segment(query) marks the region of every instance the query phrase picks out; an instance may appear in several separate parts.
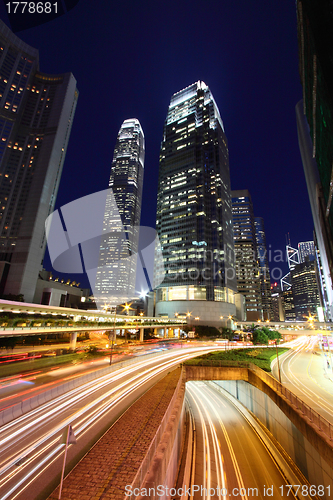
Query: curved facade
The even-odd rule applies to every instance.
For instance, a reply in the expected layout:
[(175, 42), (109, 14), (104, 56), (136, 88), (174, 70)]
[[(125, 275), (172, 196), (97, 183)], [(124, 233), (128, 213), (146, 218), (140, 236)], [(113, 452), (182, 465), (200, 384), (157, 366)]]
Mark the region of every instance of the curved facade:
[(32, 303), (39, 273), (41, 269), (46, 245), (44, 224), (47, 217), (53, 211), (78, 97), (75, 79), (71, 73), (56, 75), (47, 75), (39, 71), (39, 62), (38, 51), (26, 44), (10, 31), (4, 23), (0, 21), (0, 200), (0, 294), (23, 294), (25, 301)]

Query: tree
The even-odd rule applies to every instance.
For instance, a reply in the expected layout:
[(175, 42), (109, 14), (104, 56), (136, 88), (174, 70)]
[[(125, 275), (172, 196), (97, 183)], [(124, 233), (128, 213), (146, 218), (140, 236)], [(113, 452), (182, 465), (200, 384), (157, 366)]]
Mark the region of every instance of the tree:
[(268, 344), (268, 337), (264, 331), (262, 330), (264, 329), (255, 329), (253, 333), (253, 343), (256, 344)]
[(226, 338), (231, 341), (233, 339), (234, 335), (233, 329), (232, 331), (231, 329), (224, 327), (222, 327), (222, 337), (225, 338)]
[(282, 336), (278, 331), (274, 330), (272, 330), (266, 327), (262, 327), (262, 331), (266, 334), (269, 340), (274, 340), (283, 338), (282, 337)]

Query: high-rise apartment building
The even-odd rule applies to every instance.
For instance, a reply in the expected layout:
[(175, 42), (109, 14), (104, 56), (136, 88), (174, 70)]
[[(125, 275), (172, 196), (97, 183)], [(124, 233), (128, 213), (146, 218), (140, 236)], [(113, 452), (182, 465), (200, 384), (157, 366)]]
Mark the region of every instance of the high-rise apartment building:
[(75, 79), (71, 73), (56, 75), (48, 75), (40, 72), (38, 51), (26, 44), (10, 31), (4, 23), (0, 20), (0, 294), (24, 295), (24, 301), (32, 302), (39, 273), (44, 255), (46, 242), (44, 224), (48, 215), (53, 211), (67, 148), (78, 96)]
[(137, 256), (139, 240), (139, 228), (141, 213), (145, 149), (144, 135), (140, 123), (137, 119), (127, 119), (123, 123), (119, 131), (114, 152), (109, 183), (111, 191), (106, 200), (102, 235), (99, 252), (99, 262), (94, 290), (95, 298), (100, 302), (105, 302), (109, 304), (120, 304), (135, 296), (135, 289), (137, 262)]
[(263, 319), (265, 320), (270, 319), (271, 315), (271, 293), (270, 274), (268, 256), (265, 231), (264, 221), (262, 217), (255, 217), (254, 220), (255, 226), (256, 240), (258, 261), (259, 265), (261, 302), (262, 302)]
[(231, 193), (232, 199), (232, 212), (234, 233), (234, 237), (236, 260), (237, 284), (238, 292), (245, 296), (246, 307), (246, 319), (249, 321), (263, 320), (260, 270), (257, 245), (255, 221), (251, 196), (248, 190), (238, 190)]
[(230, 186), (229, 159), (227, 141), (219, 111), (209, 87), (201, 80), (172, 95), (165, 123), (160, 155), (159, 178), (157, 206), (157, 231), (162, 247), (166, 276), (156, 295), (156, 316), (165, 315), (169, 316), (190, 314), (193, 321), (204, 324), (221, 324), (221, 317), (236, 314), (235, 301), (236, 284)]
[(320, 255), (320, 264), (325, 286), (321, 292), (323, 299), (326, 319), (333, 320), (333, 210), (332, 202), (333, 198), (332, 168), (333, 162), (333, 63), (332, 54), (333, 32), (333, 12), (331, 0), (297, 0), (297, 16), (299, 51), (299, 69), (303, 92), (303, 99), (296, 105), (296, 110), (299, 144), (309, 196), (318, 247)]

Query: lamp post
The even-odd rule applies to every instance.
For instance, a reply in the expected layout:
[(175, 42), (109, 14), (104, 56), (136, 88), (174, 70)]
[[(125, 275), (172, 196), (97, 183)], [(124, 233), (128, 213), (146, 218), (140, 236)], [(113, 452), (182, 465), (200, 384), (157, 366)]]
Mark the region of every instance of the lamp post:
[(116, 336), (116, 316), (117, 306), (115, 306), (114, 321), (114, 328), (111, 339), (111, 343), (110, 358), (110, 367), (112, 363), (113, 348), (114, 340)]
[(277, 361), (278, 367), (279, 381), (281, 385), (281, 374), (280, 369), (279, 358), (277, 344), (277, 340), (275, 340), (276, 349)]

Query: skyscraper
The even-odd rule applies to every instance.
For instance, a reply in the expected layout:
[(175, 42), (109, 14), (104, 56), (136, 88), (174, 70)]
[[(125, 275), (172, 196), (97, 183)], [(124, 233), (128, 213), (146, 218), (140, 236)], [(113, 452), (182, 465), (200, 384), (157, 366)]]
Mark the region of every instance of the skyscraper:
[(333, 64), (332, 54), (333, 32), (333, 9), (331, 0), (297, 0), (297, 16), (299, 55), (299, 69), (303, 92), (303, 99), (296, 105), (296, 111), (299, 143), (315, 229), (315, 238), (318, 246), (324, 286), (321, 292), (323, 300), (327, 319), (333, 321), (333, 208), (333, 185), (332, 180), (333, 146), (332, 136), (333, 132)]
[(262, 217), (255, 217), (254, 219), (256, 236), (257, 252), (259, 267), (260, 290), (263, 314), (263, 319), (270, 319), (271, 315), (271, 303), (272, 305), (271, 295), (270, 274), (266, 243), (266, 239), (264, 221)]
[(195, 316), (200, 324), (221, 324), (221, 317), (235, 313), (234, 296), (236, 290), (229, 165), (227, 140), (218, 108), (210, 90), (204, 82), (199, 81), (172, 95), (164, 128), (160, 157), (156, 228), (162, 246), (166, 277), (157, 291), (156, 304), (156, 316), (165, 315), (172, 317), (176, 314), (191, 314), (192, 320)]
[(58, 189), (78, 96), (75, 79), (71, 73), (56, 75), (47, 75), (39, 71), (39, 52), (26, 44), (10, 31), (4, 23), (0, 20), (0, 199), (0, 293), (18, 295), (23, 293), (25, 301), (32, 302), (39, 272), (42, 268), (46, 242), (44, 225), (47, 217), (53, 210)]
[(275, 283), (271, 285), (271, 319), (274, 321), (284, 321), (284, 312), (283, 297), (282, 292), (280, 286), (276, 281)]
[(310, 261), (308, 257), (307, 257), (304, 262), (298, 263), (292, 271), (291, 269), (292, 292), (295, 309), (296, 319), (301, 321), (305, 321), (310, 312), (312, 315), (317, 313), (317, 309), (320, 305), (319, 293), (316, 278), (315, 261)]
[(260, 275), (256, 233), (255, 221), (251, 196), (248, 190), (231, 191), (232, 201), (232, 211), (234, 234), (236, 261), (237, 285), (238, 291), (244, 295), (246, 304), (246, 319), (249, 321), (255, 321), (263, 319)]
[(109, 185), (111, 192), (106, 201), (102, 236), (99, 254), (99, 261), (94, 292), (95, 298), (99, 301), (116, 304), (123, 303), (135, 294), (136, 267), (139, 238), (139, 228), (141, 212), (145, 149), (144, 142), (144, 135), (138, 119), (127, 119), (123, 123), (119, 131), (113, 157)]
[(311, 262), (312, 261), (315, 260), (315, 252), (314, 241), (307, 241), (305, 242), (299, 242), (298, 245), (299, 262), (301, 263), (305, 262), (307, 256)]
[(292, 288), (287, 289), (283, 290), (282, 294), (283, 300), (284, 316), (284, 320), (287, 321), (295, 321), (296, 319), (296, 315), (294, 301), (293, 293)]

